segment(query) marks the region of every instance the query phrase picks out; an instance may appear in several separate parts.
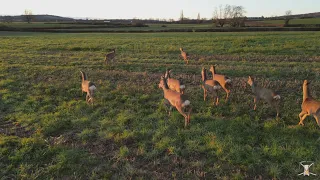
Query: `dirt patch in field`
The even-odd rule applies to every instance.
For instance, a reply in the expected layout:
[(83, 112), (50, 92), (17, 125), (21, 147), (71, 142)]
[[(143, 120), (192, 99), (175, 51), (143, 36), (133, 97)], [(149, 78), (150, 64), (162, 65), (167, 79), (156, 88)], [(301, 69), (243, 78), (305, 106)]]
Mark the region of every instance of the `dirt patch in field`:
[(260, 62), (320, 62), (320, 56), (315, 56), (295, 55), (296, 56), (280, 55), (265, 56), (257, 55), (205, 55), (207, 56), (201, 55), (192, 55), (191, 58), (195, 60), (205, 62), (203, 61), (214, 60), (233, 61), (241, 61)]

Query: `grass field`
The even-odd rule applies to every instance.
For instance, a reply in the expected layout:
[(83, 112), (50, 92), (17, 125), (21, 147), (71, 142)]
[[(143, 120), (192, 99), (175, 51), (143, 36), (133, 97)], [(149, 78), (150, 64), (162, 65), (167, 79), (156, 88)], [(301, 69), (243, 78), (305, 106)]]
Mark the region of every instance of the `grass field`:
[(42, 22), (36, 23), (14, 22), (16, 23), (0, 23), (0, 27), (3, 26), (12, 28), (16, 28), (24, 30), (30, 28), (39, 29), (54, 30), (63, 32), (74, 31), (78, 32), (87, 31), (99, 32), (100, 31), (159, 31), (164, 30), (187, 29), (195, 30), (200, 29), (211, 29), (214, 27), (213, 24), (147, 24), (147, 27), (125, 27), (123, 24), (123, 27), (118, 25), (106, 25), (108, 24), (102, 25), (93, 25), (89, 23), (87, 24), (69, 24), (49, 23), (51, 24), (45, 23), (40, 23)]
[[(320, 18), (308, 18), (306, 19), (293, 19), (289, 21), (289, 24), (311, 24), (309, 25), (316, 24), (320, 24)], [(267, 24), (284, 24), (284, 20), (264, 20), (266, 21), (261, 21)]]
[[(125, 32), (139, 31), (143, 32), (148, 31), (165, 31), (184, 30), (188, 30), (192, 31), (212, 29), (215, 28), (214, 23), (204, 24), (147, 24), (147, 27), (128, 27), (116, 25), (109, 24), (102, 24), (96, 25), (88, 23), (80, 24), (72, 24), (50, 23), (36, 22), (32, 23), (20, 22), (16, 22), (12, 23), (0, 23), (0, 28), (3, 27), (16, 28), (22, 30), (27, 30), (29, 27), (29, 31), (36, 30), (43, 30), (59, 32), (110, 32), (115, 31), (120, 32), (124, 31)], [(280, 25), (284, 24), (284, 20), (267, 20), (263, 21), (249, 21), (245, 24), (250, 27), (251, 26)], [(316, 24), (320, 24), (320, 18), (311, 18), (309, 19), (292, 19), (288, 24), (304, 24), (308, 26), (312, 27)], [(225, 28), (229, 27), (228, 23)], [(30, 28), (35, 28), (31, 30)]]
[[(320, 32), (216, 33), (174, 33), (80, 34), (14, 33), (0, 32), (0, 176), (4, 179), (186, 179), (304, 179), (296, 174), (303, 172), (300, 161), (313, 161), (312, 173), (320, 174), (320, 130), (311, 116), (306, 119), (304, 127), (298, 126), (302, 92), (302, 83), (305, 78), (311, 81), (311, 93), (315, 98), (320, 99), (319, 91), (320, 85)], [(193, 110), (190, 127), (183, 129), (184, 119), (176, 110), (168, 117), (163, 104), (163, 92), (158, 87), (159, 80), (167, 67), (173, 69), (173, 77), (183, 79), (186, 84), (186, 94), (190, 97)], [(218, 107), (213, 107), (211, 100), (204, 102), (200, 81), (201, 67), (217, 64), (216, 70), (231, 77), (234, 82), (229, 103), (222, 101)], [(282, 98), (279, 120), (275, 118), (275, 111), (264, 103), (260, 103), (257, 110), (253, 111), (253, 96), (250, 88), (246, 83), (248, 75), (255, 77), (259, 85), (274, 89), (279, 92)], [(87, 105), (81, 91), (80, 70), (85, 71), (98, 88), (93, 107)], [(108, 66), (104, 64), (104, 55), (110, 48), (116, 48), (117, 63)], [(183, 60), (179, 58), (179, 47), (183, 47), (191, 56), (190, 65), (184, 65)], [(222, 100), (225, 96), (225, 92), (221, 92)]]

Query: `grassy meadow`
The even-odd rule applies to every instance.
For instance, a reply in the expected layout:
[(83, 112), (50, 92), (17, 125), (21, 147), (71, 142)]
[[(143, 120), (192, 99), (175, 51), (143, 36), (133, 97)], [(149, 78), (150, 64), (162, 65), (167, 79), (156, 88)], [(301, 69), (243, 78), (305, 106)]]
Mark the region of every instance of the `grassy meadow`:
[[(320, 24), (320, 18), (307, 18), (305, 19), (293, 19), (289, 21), (289, 24), (310, 24), (308, 25), (316, 24)], [(284, 20), (263, 20), (265, 21), (261, 21), (268, 24), (284, 24)]]
[[(0, 32), (0, 175), (1, 179), (204, 179), (304, 179), (298, 175), (304, 169), (299, 165), (299, 161), (314, 161), (310, 171), (320, 175), (320, 131), (313, 117), (308, 117), (305, 121), (305, 127), (298, 126), (302, 100), (302, 85), (304, 78), (311, 81), (311, 92), (314, 98), (320, 99), (320, 32), (208, 33), (142, 33), (82, 34), (18, 33)], [(163, 104), (163, 92), (158, 87), (159, 80), (167, 67), (173, 69), (173, 78), (182, 78), (186, 85), (186, 93), (190, 98), (193, 109), (190, 127), (184, 128), (184, 118), (174, 109), (169, 117)], [(213, 107), (211, 98), (205, 102), (200, 87), (202, 66), (208, 68), (213, 64), (217, 64), (216, 71), (232, 78), (233, 84), (229, 103), (222, 100), (218, 107)], [(253, 96), (250, 88), (246, 82), (249, 75), (255, 77), (258, 85), (270, 88), (279, 92), (281, 96), (280, 119), (275, 119), (276, 111), (263, 102), (258, 103), (257, 111), (253, 111)], [(93, 107), (86, 104), (85, 97), (81, 92), (80, 70), (86, 72), (89, 79), (96, 84), (95, 103)], [(104, 65), (104, 54), (112, 48), (116, 48), (116, 64)], [(185, 65), (179, 55), (181, 46), (192, 56), (189, 65)], [(226, 94), (221, 91), (220, 95), (223, 100)]]

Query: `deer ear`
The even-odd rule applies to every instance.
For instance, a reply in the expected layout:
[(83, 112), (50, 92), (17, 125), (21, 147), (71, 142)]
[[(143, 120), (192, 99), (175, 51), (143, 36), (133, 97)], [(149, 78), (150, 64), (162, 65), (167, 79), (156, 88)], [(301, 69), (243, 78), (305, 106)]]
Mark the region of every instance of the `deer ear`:
[(251, 79), (251, 76), (248, 76), (249, 79)]

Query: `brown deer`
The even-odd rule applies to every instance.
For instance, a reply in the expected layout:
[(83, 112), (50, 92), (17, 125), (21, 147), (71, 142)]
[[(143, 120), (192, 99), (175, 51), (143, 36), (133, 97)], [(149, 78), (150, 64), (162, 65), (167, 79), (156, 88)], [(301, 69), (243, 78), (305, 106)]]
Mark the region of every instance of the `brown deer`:
[(201, 86), (204, 92), (204, 101), (206, 101), (207, 92), (212, 93), (213, 95), (213, 105), (218, 105), (219, 103), (219, 101), (218, 90), (221, 89), (219, 82), (211, 79), (207, 79), (207, 70), (204, 68), (203, 67), (201, 72), (202, 78), (202, 82), (203, 84)]
[(86, 96), (86, 101), (88, 104), (90, 101), (93, 106), (93, 98), (94, 92), (96, 89), (96, 88), (95, 84), (90, 81), (87, 80), (87, 78), (86, 74), (82, 71), (80, 71), (82, 76), (82, 82), (81, 86), (82, 90), (82, 95), (84, 91), (85, 92), (87, 93)]
[(189, 58), (189, 54), (188, 53), (184, 51), (182, 47), (180, 47), (181, 55), (183, 59), (186, 63), (187, 64), (188, 64)]
[(112, 61), (112, 64), (115, 60), (115, 49), (111, 49), (113, 50), (111, 52), (106, 54), (105, 57), (105, 63), (107, 64)]
[[(168, 108), (168, 106), (170, 107), (169, 114), (170, 116), (170, 112), (173, 106), (174, 107), (175, 107), (181, 115), (183, 115), (185, 119), (185, 125), (183, 126), (187, 127), (190, 123), (190, 116), (192, 108), (190, 106), (190, 101), (187, 96), (184, 95), (170, 89), (169, 88), (164, 77), (162, 75), (160, 80), (159, 87), (160, 88), (162, 88), (164, 93), (165, 103)], [(190, 109), (186, 112), (184, 112), (188, 109)]]
[(219, 83), (226, 93), (226, 100), (227, 102), (230, 94), (231, 82), (232, 82), (230, 78), (224, 75), (218, 74), (216, 74), (215, 68), (216, 67), (212, 65), (210, 68), (211, 73), (212, 71), (212, 76), (213, 80), (218, 81)]
[(310, 95), (309, 88), (308, 89), (309, 82), (306, 80), (304, 80), (303, 87), (303, 101), (301, 106), (302, 110), (300, 114), (299, 115), (300, 120), (299, 125), (304, 125), (303, 121), (304, 121), (307, 116), (312, 115), (315, 119), (319, 127), (320, 125), (319, 119), (320, 117), (320, 101), (316, 100)]
[(182, 81), (172, 78), (171, 78), (170, 74), (172, 70), (170, 70), (166, 69), (165, 77), (167, 85), (168, 85), (170, 89), (178, 92), (182, 94), (184, 94), (185, 86), (182, 82)]
[(279, 108), (277, 102), (278, 101), (280, 100), (280, 95), (276, 93), (272, 90), (260, 87), (257, 87), (257, 86), (254, 80), (255, 79), (250, 76), (249, 75), (247, 83), (251, 86), (252, 90), (252, 91), (254, 94), (254, 110), (256, 110), (257, 104), (261, 98), (262, 99), (265, 100), (270, 106), (275, 108), (277, 113), (277, 118), (279, 115)]

